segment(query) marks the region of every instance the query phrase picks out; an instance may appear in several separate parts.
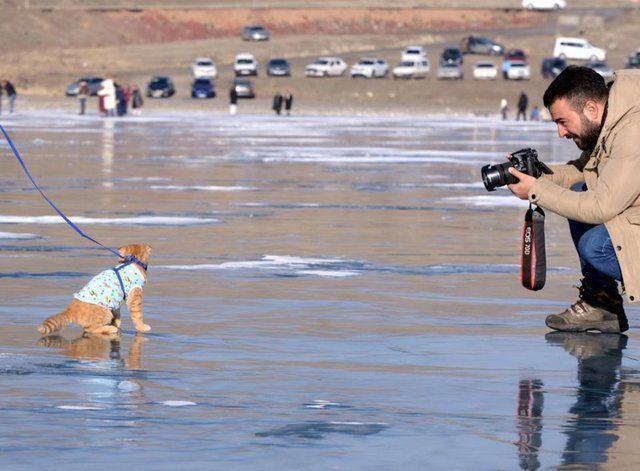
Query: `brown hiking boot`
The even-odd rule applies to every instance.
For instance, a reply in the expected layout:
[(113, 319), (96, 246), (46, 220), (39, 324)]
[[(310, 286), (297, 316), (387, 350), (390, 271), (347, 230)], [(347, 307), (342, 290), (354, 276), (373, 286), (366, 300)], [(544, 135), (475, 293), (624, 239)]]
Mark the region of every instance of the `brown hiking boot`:
[(555, 330), (567, 332), (577, 332), (598, 331), (604, 333), (620, 333), (628, 330), (628, 322), (623, 307), (623, 300), (615, 285), (605, 288), (593, 288), (583, 279), (582, 284), (579, 288), (579, 300), (560, 314), (548, 315), (545, 321), (547, 326)]

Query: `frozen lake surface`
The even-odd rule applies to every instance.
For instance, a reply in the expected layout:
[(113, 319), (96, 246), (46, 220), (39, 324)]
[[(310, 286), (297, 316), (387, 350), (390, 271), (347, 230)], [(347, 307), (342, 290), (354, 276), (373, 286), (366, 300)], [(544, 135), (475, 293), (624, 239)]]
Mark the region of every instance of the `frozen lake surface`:
[(145, 319), (153, 331), (137, 337), (123, 308), (123, 333), (117, 338), (84, 337), (77, 328), (66, 329), (57, 336), (40, 339), (35, 328), (44, 318), (61, 310), (92, 275), (117, 263), (111, 255), (92, 246), (63, 223), (32, 188), (3, 141), (0, 193), (0, 283), (2, 328), (0, 332), (0, 466), (4, 469), (85, 468), (108, 469), (125, 465), (151, 469), (404, 469), (544, 469), (575, 465), (632, 469), (640, 464), (637, 442), (640, 390), (637, 308), (630, 308), (630, 336), (550, 334), (544, 325), (545, 315), (562, 310), (576, 299), (579, 273), (565, 222), (554, 214), (547, 217), (548, 281), (545, 290), (533, 294), (519, 286), (519, 237), (525, 205), (503, 190), (488, 194), (480, 182), (479, 168), (486, 163), (502, 161), (506, 153), (531, 145), (547, 163), (564, 162), (578, 153), (572, 143), (557, 139), (554, 124), (502, 122), (487, 118), (221, 116), (193, 113), (165, 113), (112, 121), (52, 112), (25, 112), (2, 120), (46, 194), (93, 237), (110, 246), (149, 242), (153, 250), (144, 302)]

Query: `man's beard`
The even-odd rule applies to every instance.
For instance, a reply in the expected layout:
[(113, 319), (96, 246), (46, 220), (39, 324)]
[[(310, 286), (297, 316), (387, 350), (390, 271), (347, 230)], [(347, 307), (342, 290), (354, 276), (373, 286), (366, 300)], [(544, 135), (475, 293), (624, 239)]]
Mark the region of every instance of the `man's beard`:
[(577, 147), (581, 150), (589, 150), (595, 148), (603, 125), (590, 121), (583, 113), (580, 117), (583, 130), (580, 135), (569, 134), (565, 138), (573, 139)]

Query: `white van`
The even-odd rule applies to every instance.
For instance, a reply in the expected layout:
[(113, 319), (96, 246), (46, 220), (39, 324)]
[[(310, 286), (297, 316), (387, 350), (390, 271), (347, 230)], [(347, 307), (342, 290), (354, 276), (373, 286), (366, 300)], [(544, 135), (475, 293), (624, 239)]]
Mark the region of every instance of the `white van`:
[(587, 39), (579, 38), (560, 37), (556, 39), (553, 55), (558, 58), (596, 61), (604, 61), (606, 57), (606, 50), (593, 46)]

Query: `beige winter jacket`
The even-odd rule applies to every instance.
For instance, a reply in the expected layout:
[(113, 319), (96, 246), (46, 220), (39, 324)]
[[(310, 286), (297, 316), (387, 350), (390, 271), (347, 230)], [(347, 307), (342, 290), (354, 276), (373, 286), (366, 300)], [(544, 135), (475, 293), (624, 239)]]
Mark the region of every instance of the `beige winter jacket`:
[[(568, 219), (593, 224), (605, 224), (611, 238), (621, 269), (628, 299), (632, 302), (640, 302), (640, 70), (623, 70), (617, 72), (609, 95), (607, 115), (595, 149), (591, 152), (586, 152), (576, 161), (563, 166), (553, 166), (554, 175), (546, 175), (538, 179), (529, 191), (529, 200)], [(574, 183), (585, 182), (588, 189), (584, 192), (574, 192), (569, 189)]]

